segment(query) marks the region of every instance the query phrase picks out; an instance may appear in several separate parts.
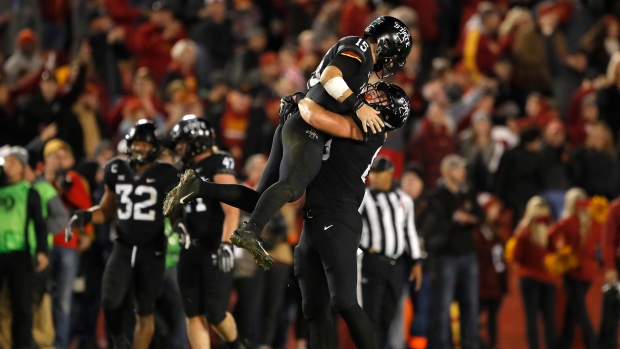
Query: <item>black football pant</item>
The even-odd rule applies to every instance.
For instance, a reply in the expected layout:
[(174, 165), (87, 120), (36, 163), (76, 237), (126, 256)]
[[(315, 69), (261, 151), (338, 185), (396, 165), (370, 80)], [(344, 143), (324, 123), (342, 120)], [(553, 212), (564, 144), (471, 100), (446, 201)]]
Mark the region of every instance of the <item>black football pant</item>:
[(365, 252), (362, 261), (362, 291), (363, 309), (368, 315), (375, 328), (377, 339), (377, 348), (385, 348), (388, 341), (389, 328), (396, 314), (400, 300), (402, 289), (404, 270), (404, 262), (400, 259), (394, 260), (378, 254), (372, 254)]
[(13, 343), (13, 348), (26, 349), (31, 348), (33, 341), (32, 335), (33, 317), (33, 300), (34, 272), (31, 254), (27, 251), (13, 251), (15, 252), (0, 253), (0, 291), (6, 279), (10, 295), (12, 315), (13, 317), (11, 330)]
[(135, 297), (136, 305), (136, 315), (141, 316), (146, 316), (154, 314), (156, 300), (160, 291), (165, 269), (165, 251), (159, 251), (152, 247), (141, 247), (131, 246), (120, 241), (116, 241), (105, 268), (102, 281), (102, 306), (107, 325), (116, 346), (121, 346), (124, 340), (123, 333), (124, 329), (125, 307), (128, 301), (128, 297)]
[(228, 185), (218, 185), (211, 183), (203, 182), (199, 196), (214, 199), (252, 213), (250, 220), (261, 232), (269, 220), (273, 216), (288, 202), (298, 200), (303, 194), (305, 189), (316, 176), (320, 170), (324, 148), (327, 136), (308, 125), (301, 117), (299, 113), (295, 113), (287, 121), (283, 127), (278, 127), (274, 136), (270, 157), (256, 192), (244, 186)]
[(200, 185), (199, 197), (216, 200), (240, 209), (249, 213), (253, 212), (263, 192), (279, 180), (280, 164), (283, 156), (282, 137), (282, 126), (278, 126), (273, 137), (271, 152), (257, 188), (258, 189), (254, 190), (244, 185), (238, 184), (224, 184), (202, 181)]
[(310, 349), (333, 349), (337, 346), (331, 311), (332, 306), (338, 311), (348, 327), (352, 339), (358, 349), (376, 349), (376, 341), (372, 324), (368, 317), (357, 301), (357, 253), (362, 227), (362, 221), (355, 205), (351, 205), (346, 209), (336, 209), (306, 210), (303, 230), (294, 255), (295, 261), (294, 270), (302, 292), (302, 305), (304, 316), (309, 321), (310, 333)]

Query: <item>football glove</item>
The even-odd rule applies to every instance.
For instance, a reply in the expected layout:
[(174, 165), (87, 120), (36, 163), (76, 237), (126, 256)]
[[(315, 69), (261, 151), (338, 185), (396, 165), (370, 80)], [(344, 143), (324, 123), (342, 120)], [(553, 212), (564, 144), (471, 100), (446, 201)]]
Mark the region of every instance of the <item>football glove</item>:
[(191, 238), (187, 230), (185, 224), (181, 221), (177, 221), (179, 222), (176, 222), (172, 229), (172, 233), (178, 233), (179, 243), (182, 248), (187, 249), (190, 247), (191, 243)]
[(78, 210), (74, 214), (70, 219), (66, 226), (65, 231), (65, 241), (68, 242), (73, 238), (74, 229), (77, 228), (83, 230), (84, 226), (92, 220), (92, 211)]
[(222, 242), (218, 249), (217, 256), (218, 264), (219, 268), (222, 272), (227, 273), (232, 271), (234, 267), (234, 262), (233, 245), (230, 243)]
[(298, 103), (301, 99), (305, 98), (305, 94), (301, 92), (296, 92), (295, 94), (286, 96), (281, 99), (279, 111), (280, 125), (284, 125), (284, 124), (289, 117), (298, 110)]

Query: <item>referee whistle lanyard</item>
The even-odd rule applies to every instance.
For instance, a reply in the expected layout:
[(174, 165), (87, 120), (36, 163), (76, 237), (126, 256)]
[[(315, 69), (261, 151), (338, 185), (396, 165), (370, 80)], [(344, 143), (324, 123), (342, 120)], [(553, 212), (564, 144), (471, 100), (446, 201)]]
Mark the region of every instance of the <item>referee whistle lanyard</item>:
[(132, 250), (131, 261), (131, 267), (133, 268), (135, 264), (135, 260), (137, 252), (137, 246), (133, 246)]

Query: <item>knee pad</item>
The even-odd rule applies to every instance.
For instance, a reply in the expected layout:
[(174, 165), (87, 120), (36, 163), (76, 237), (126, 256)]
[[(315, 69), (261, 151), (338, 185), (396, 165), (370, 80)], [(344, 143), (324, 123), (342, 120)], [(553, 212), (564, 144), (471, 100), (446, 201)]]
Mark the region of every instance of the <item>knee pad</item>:
[(341, 295), (336, 295), (331, 297), (331, 303), (334, 308), (339, 312), (343, 312), (348, 310), (353, 306), (357, 304), (357, 299), (346, 299), (348, 298)]
[(208, 323), (213, 325), (217, 325), (221, 323), (225, 319), (226, 315), (226, 311), (227, 303), (220, 303), (214, 300), (207, 300), (205, 303), (205, 316)]

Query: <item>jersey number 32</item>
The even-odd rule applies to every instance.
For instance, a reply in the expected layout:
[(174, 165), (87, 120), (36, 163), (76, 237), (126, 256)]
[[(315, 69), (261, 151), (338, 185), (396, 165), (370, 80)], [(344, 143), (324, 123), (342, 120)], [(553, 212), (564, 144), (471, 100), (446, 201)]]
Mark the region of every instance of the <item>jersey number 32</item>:
[[(157, 192), (155, 188), (150, 186), (139, 185), (134, 189), (132, 184), (116, 184), (116, 194), (120, 196), (120, 203), (125, 207), (117, 207), (117, 213), (118, 219), (123, 220), (131, 219), (133, 217), (134, 220), (143, 221), (154, 221), (156, 217), (156, 213), (155, 209), (149, 209), (156, 205), (157, 201)], [(146, 197), (143, 201), (134, 203), (129, 197), (133, 190), (135, 196)]]

